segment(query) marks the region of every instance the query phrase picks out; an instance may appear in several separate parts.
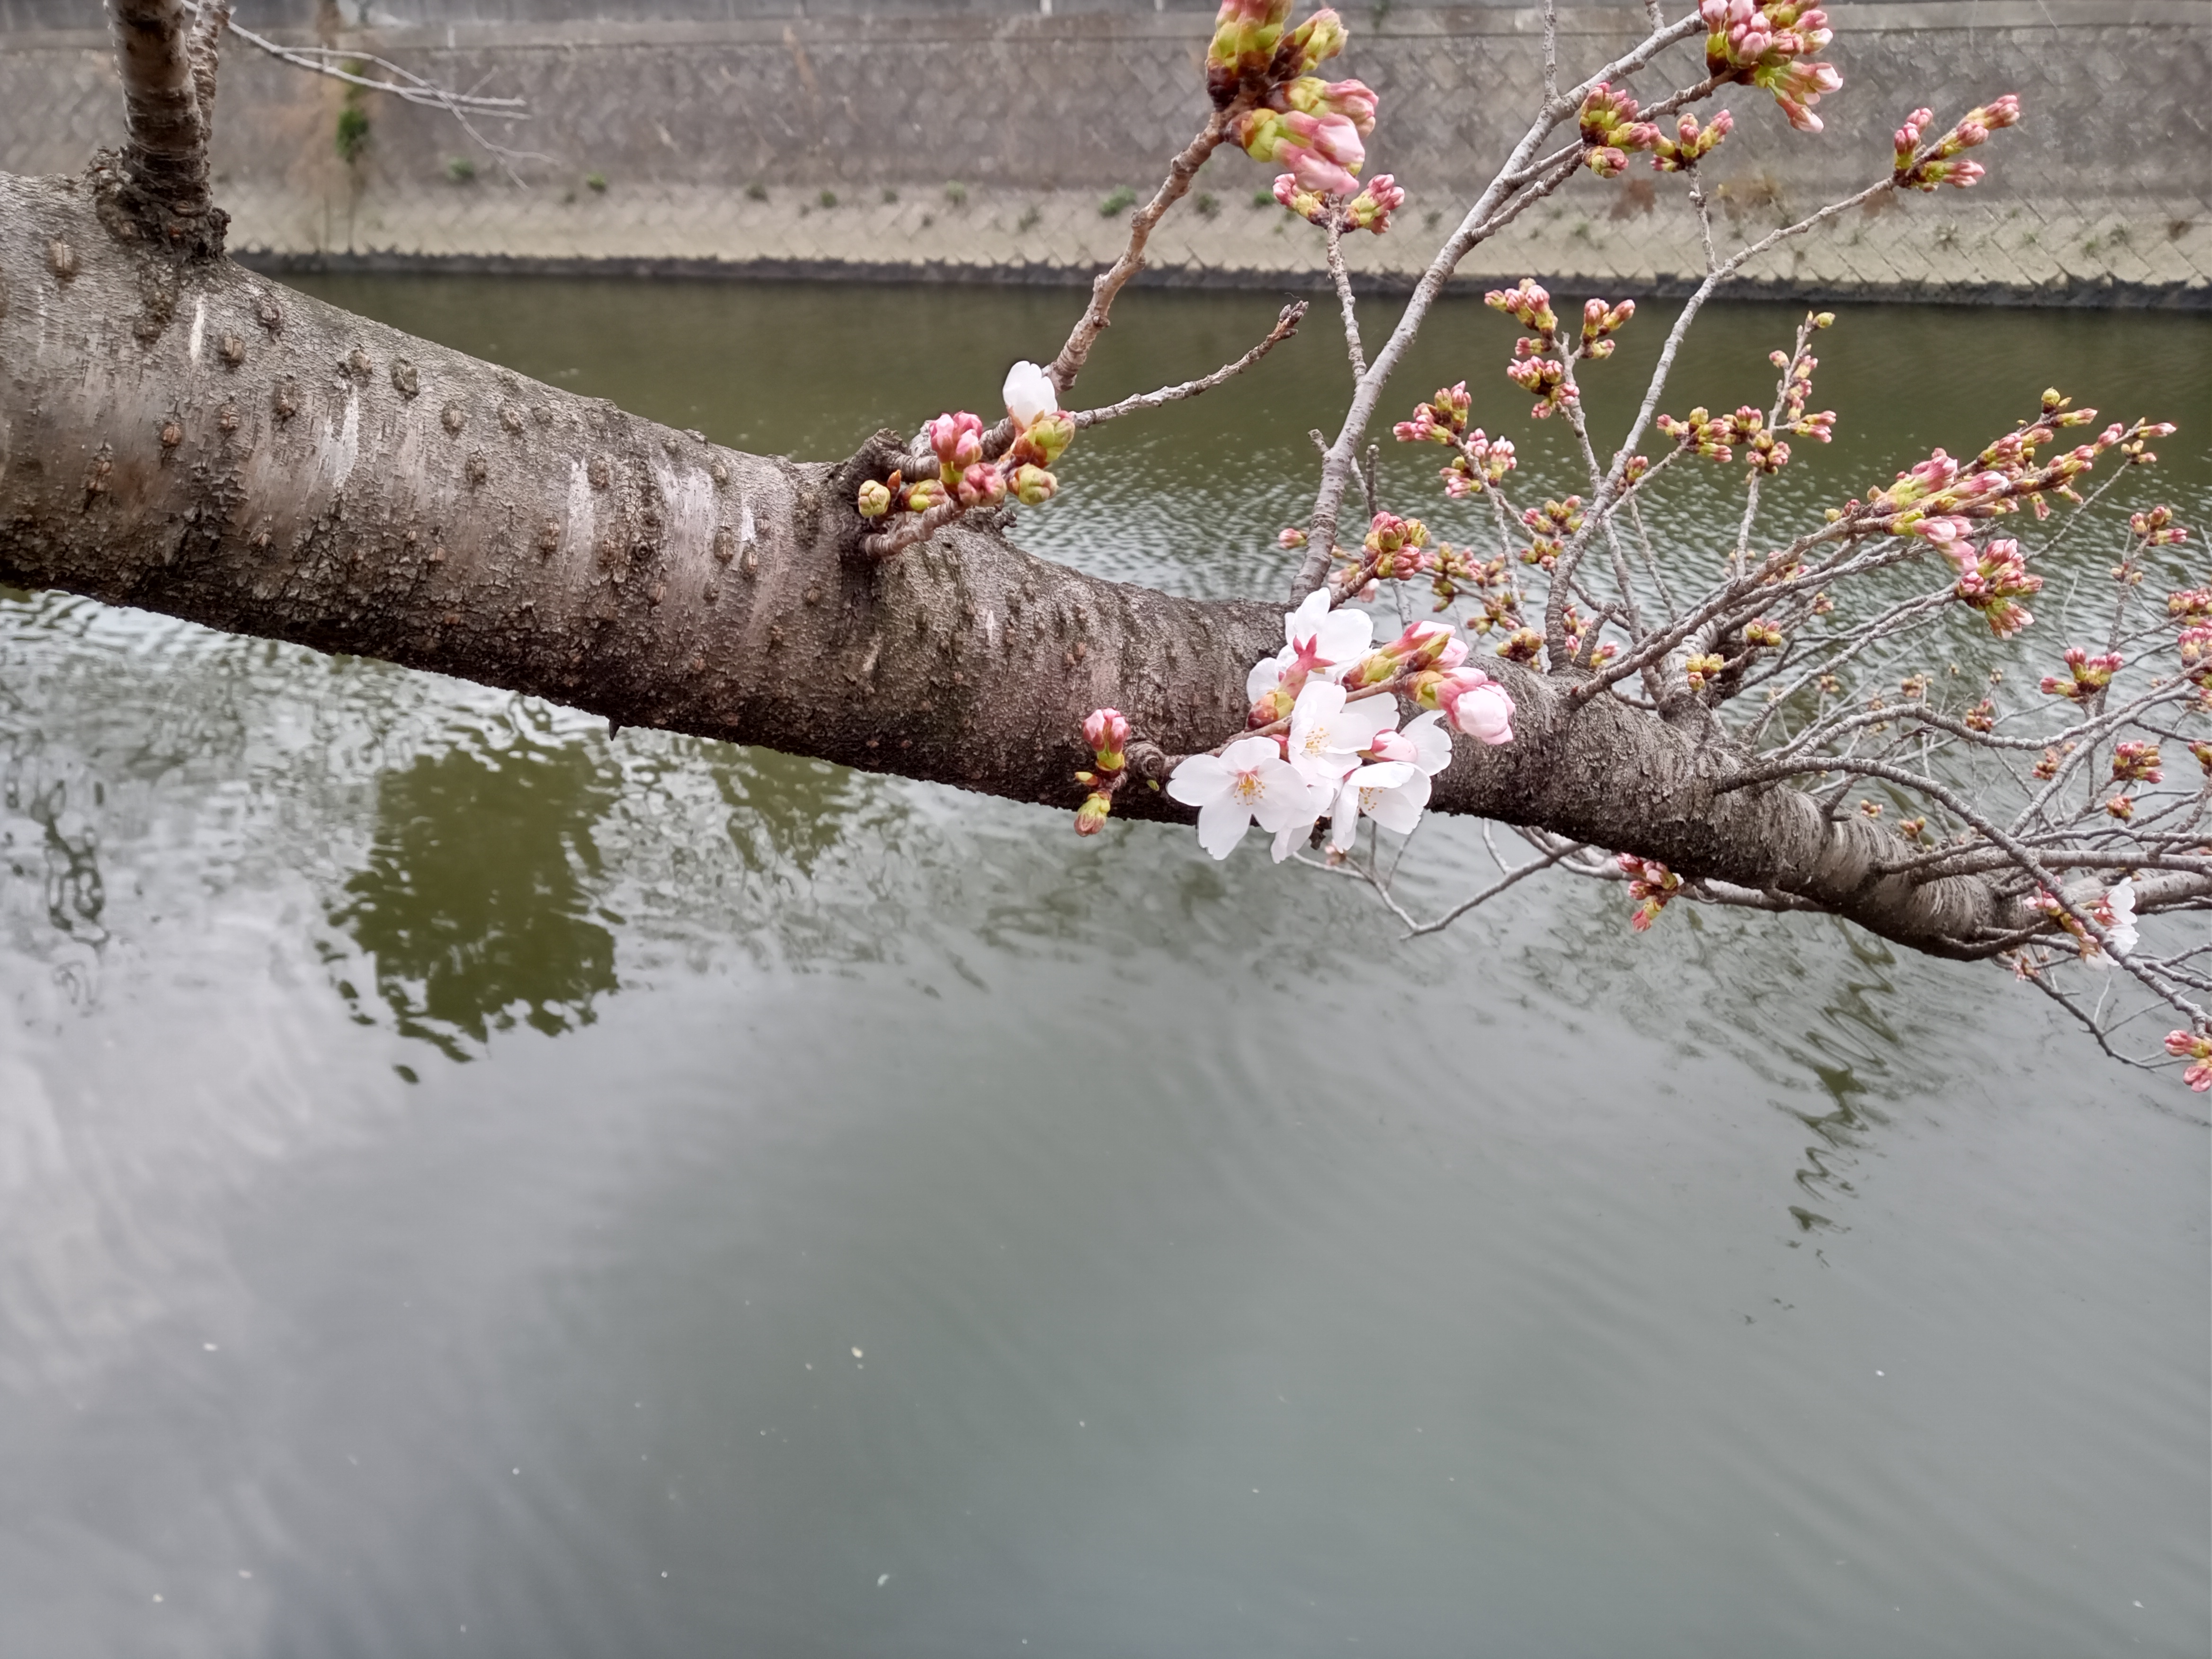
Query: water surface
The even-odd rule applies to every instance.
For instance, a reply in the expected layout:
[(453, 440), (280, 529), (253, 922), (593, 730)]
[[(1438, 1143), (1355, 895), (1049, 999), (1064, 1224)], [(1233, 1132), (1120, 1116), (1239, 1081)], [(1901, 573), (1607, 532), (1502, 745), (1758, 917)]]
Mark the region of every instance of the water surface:
[[(1201, 855), (1189, 833), (1130, 826), (1078, 844), (1061, 816), (762, 752), (627, 731), (483, 689), (44, 595), (0, 605), (0, 1655), (1024, 1656), (2203, 1654), (2212, 1639), (2207, 1133), (2179, 1085), (2122, 1073), (2000, 973), (1910, 959), (1838, 923), (1672, 912), (1639, 939), (1618, 891), (1528, 886), (1449, 933), (1408, 946), (1350, 884)], [(400, 280), (318, 282), (335, 301), (730, 443), (822, 457), (951, 404), (988, 408), (1006, 361), (1048, 352), (1075, 301), (1066, 294)], [(1852, 310), (1824, 343), (1820, 395), (1843, 418), (1818, 477), (1857, 491), (1936, 445), (1970, 450), (2053, 380), (2112, 410), (2183, 418), (2160, 494), (2205, 519), (2212, 328), (2195, 319)], [(1273, 592), (1344, 362), (1320, 328), (1202, 402), (1086, 436), (1021, 538), (1047, 555), (1191, 593)], [(1265, 331), (1271, 299), (1136, 294), (1092, 371), (1098, 398), (1204, 371)], [(1466, 374), (1482, 422), (1556, 462), (1559, 442), (1497, 373), (1513, 329), (1472, 303), (1446, 308), (1401, 381), (1401, 404)], [(1764, 402), (1793, 313), (1747, 306), (1716, 314), (1670, 406)], [(1487, 878), (1475, 826), (1426, 827), (1407, 867), (1427, 907)], [(1657, 527), (1684, 576), (1710, 568), (1735, 498), (1702, 477)], [(1658, 339), (1653, 315), (1590, 394), (1603, 415)], [(1391, 454), (1387, 486), (1414, 507), (1432, 456)], [(1776, 493), (1798, 514), (1824, 497), (1797, 476)]]

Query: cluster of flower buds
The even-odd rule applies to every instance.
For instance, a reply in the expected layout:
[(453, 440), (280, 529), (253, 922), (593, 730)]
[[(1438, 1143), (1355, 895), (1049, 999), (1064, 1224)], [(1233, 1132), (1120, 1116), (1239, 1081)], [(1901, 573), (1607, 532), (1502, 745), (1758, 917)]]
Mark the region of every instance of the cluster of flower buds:
[(1698, 11), (1708, 30), (1705, 49), (1709, 74), (1769, 90), (1794, 128), (1816, 133), (1823, 124), (1810, 106), (1842, 85), (1841, 75), (1832, 64), (1806, 61), (1833, 39), (1824, 11), (1798, 4), (1796, 0), (1701, 0)]
[[(1531, 354), (1518, 357), (1505, 368), (1506, 376), (1537, 400), (1531, 411), (1535, 418), (1547, 418), (1556, 410), (1578, 401), (1578, 390), (1566, 380), (1565, 364), (1556, 359)], [(1525, 337), (1517, 343), (1520, 350), (1529, 351), (1534, 343)]]
[(2096, 410), (2069, 410), (2070, 399), (2048, 390), (2040, 418), (1998, 441), (1978, 456), (1971, 471), (1940, 448), (1886, 488), (1871, 492), (1865, 507), (1878, 527), (1895, 535), (1918, 536), (1941, 547), (1971, 533), (1972, 519), (2000, 516), (2026, 500), (2041, 519), (2049, 514), (2046, 492), (2078, 503), (2081, 498), (2073, 486), (2106, 449), (2125, 441), (2171, 432), (2171, 425), (2140, 423), (2130, 428), (2113, 422), (2091, 441), (2040, 462), (2037, 452), (2063, 428), (2086, 424), (2096, 418)]
[(1048, 469), (1072, 441), (1075, 428), (1072, 416), (1056, 408), (1058, 393), (1049, 376), (1037, 365), (1024, 361), (1014, 365), (1005, 382), (1004, 395), (1015, 435), (1006, 452), (994, 460), (985, 459), (985, 428), (980, 417), (967, 410), (943, 414), (926, 424), (921, 434), (939, 462), (938, 475), (908, 480), (897, 471), (884, 481), (868, 480), (859, 487), (855, 505), (863, 520), (879, 520), (897, 510), (917, 515), (951, 501), (969, 508), (996, 505), (1010, 493), (1025, 505), (1040, 505), (1055, 493), (1058, 482)]
[(2188, 530), (2175, 522), (2173, 511), (2170, 506), (2159, 505), (2145, 512), (2140, 511), (2132, 514), (2130, 520), (2131, 534), (2146, 548), (2183, 544), (2188, 538)]
[(2212, 742), (2203, 741), (2192, 741), (2188, 745), (2190, 752), (2208, 776), (2212, 776)]
[(2184, 678), (2204, 693), (2207, 703), (2212, 703), (2212, 626), (2200, 625), (2182, 630), (2178, 641)]
[[(1593, 625), (1571, 604), (1566, 609), (1565, 619), (1565, 641), (1569, 659), (1578, 662), (1583, 660), (1584, 634)], [(1587, 661), (1593, 665), (1602, 665), (1618, 654), (1618, 646), (1609, 642), (1599, 642), (1593, 645)]]
[(1638, 905), (1629, 922), (1632, 931), (1647, 932), (1682, 885), (1680, 878), (1660, 861), (1642, 859), (1632, 854), (1620, 854), (1617, 865), (1629, 877), (1629, 894)]
[(1496, 654), (1507, 660), (1533, 665), (1540, 661), (1544, 653), (1545, 643), (1543, 635), (1533, 629), (1523, 626), (1516, 629), (1496, 647)]
[(1629, 153), (1650, 152), (1665, 140), (1657, 125), (1637, 119), (1638, 103), (1625, 88), (1616, 89), (1601, 81), (1586, 95), (1579, 112), (1579, 131), (1585, 147), (1584, 163), (1601, 178), (1615, 178), (1626, 170)]
[(1552, 571), (1565, 547), (1565, 542), (1582, 529), (1586, 520), (1580, 495), (1570, 495), (1563, 501), (1547, 500), (1540, 507), (1524, 509), (1521, 516), (1523, 526), (1531, 532), (1531, 542), (1518, 553), (1521, 562)]
[(1510, 316), (1524, 327), (1534, 330), (1539, 337), (1535, 343), (1538, 350), (1552, 350), (1559, 324), (1547, 289), (1530, 278), (1522, 277), (1514, 289), (1490, 291), (1485, 295), (1485, 304)]
[(1718, 679), (1727, 667), (1726, 659), (1717, 653), (1691, 654), (1685, 661), (1685, 672), (1687, 684), (1692, 692), (1701, 691)]
[(1431, 567), (1425, 550), (1430, 538), (1426, 526), (1419, 520), (1404, 520), (1385, 512), (1375, 515), (1362, 545), (1362, 567), (1370, 572), (1370, 580), (1403, 580), (1415, 577)]
[(1389, 229), (1390, 216), (1405, 204), (1406, 194), (1390, 174), (1381, 174), (1368, 181), (1348, 200), (1305, 187), (1296, 173), (1285, 173), (1277, 177), (1273, 188), (1274, 198), (1287, 210), (1310, 222), (1325, 227), (1334, 223), (1350, 230), (1366, 230), (1379, 236)]
[(1581, 356), (1598, 361), (1611, 356), (1618, 343), (1612, 337), (1634, 315), (1635, 303), (1632, 299), (1611, 307), (1595, 296), (1585, 302), (1581, 339)]
[[(1478, 590), (1510, 586), (1505, 574), (1505, 560), (1501, 556), (1485, 562), (1472, 550), (1439, 542), (1427, 557), (1437, 611), (1444, 610), (1458, 598), (1463, 586)], [(1495, 616), (1479, 621), (1470, 617), (1468, 625), (1484, 632), (1495, 623)]]
[(2040, 592), (2045, 579), (2027, 570), (2017, 540), (1993, 538), (1978, 554), (1971, 543), (1955, 539), (1942, 546), (1960, 573), (1954, 592), (1961, 603), (1982, 612), (1996, 638), (2009, 639), (2033, 623), (2033, 614), (2014, 600)]
[(1978, 162), (1954, 159), (1986, 141), (1991, 130), (2014, 125), (2021, 118), (2018, 96), (2008, 94), (1986, 106), (1976, 107), (1934, 143), (1923, 148), (1923, 137), (1934, 117), (1931, 110), (1923, 107), (1912, 112), (1894, 135), (1894, 179), (1899, 186), (1930, 192), (1944, 184), (1964, 189), (1980, 180), (1985, 171)]
[(2185, 621), (2212, 619), (2212, 585), (2208, 586), (2175, 591), (2167, 595), (2166, 606), (2169, 617)]
[[(1284, 650), (1255, 664), (1248, 678), (1252, 734), (1228, 743), (1218, 753), (1188, 756), (1176, 769), (1166, 787), (1170, 797), (1198, 809), (1200, 842), (1216, 859), (1226, 858), (1255, 822), (1273, 838), (1273, 857), (1279, 862), (1326, 817), (1335, 853), (1349, 851), (1363, 816), (1399, 833), (1411, 833), (1430, 797), (1431, 779), (1450, 763), (1453, 729), (1492, 744), (1511, 742), (1512, 700), (1504, 689), (1466, 662), (1467, 647), (1444, 623), (1420, 621), (1381, 647), (1372, 646), (1372, 618), (1364, 611), (1332, 609), (1328, 589), (1320, 589), (1285, 617)], [(1399, 694), (1408, 696), (1424, 711), (1399, 730)]]
[(1995, 707), (1992, 701), (1985, 697), (1966, 710), (1961, 717), (1961, 722), (1971, 731), (1986, 734), (1994, 730), (1996, 720)]
[(1927, 822), (1923, 815), (1900, 821), (1896, 826), (1897, 833), (1908, 842), (1919, 843), (1925, 836)]
[(1206, 78), (1210, 96), (1217, 108), (1225, 108), (1243, 91), (1261, 99), (1279, 84), (1308, 75), (1317, 65), (1340, 54), (1348, 38), (1341, 17), (1334, 9), (1320, 9), (1295, 29), (1285, 30), (1291, 0), (1222, 0), (1206, 62)]
[(1471, 398), (1464, 380), (1449, 387), (1439, 389), (1429, 402), (1416, 404), (1412, 419), (1395, 424), (1394, 434), (1399, 441), (1456, 444), (1465, 432), (1471, 409)]
[[(1734, 458), (1734, 446), (1765, 433), (1765, 418), (1761, 411), (1746, 405), (1731, 413), (1715, 416), (1700, 405), (1681, 419), (1661, 413), (1656, 422), (1661, 431), (1698, 455), (1725, 464)], [(1787, 447), (1784, 444), (1784, 459), (1787, 459)]]
[(2185, 1071), (2184, 1080), (2191, 1090), (2199, 1092), (2212, 1091), (2212, 1032), (2191, 1032), (2177, 1030), (2168, 1033), (2163, 1042), (2166, 1051), (2173, 1058), (2191, 1060), (2193, 1063)]
[(1080, 836), (1091, 836), (1102, 830), (1111, 811), (1113, 796), (1125, 778), (1130, 726), (1125, 716), (1117, 709), (1102, 707), (1087, 716), (1082, 726), (1084, 739), (1093, 753), (1093, 767), (1076, 772), (1076, 781), (1090, 789), (1076, 816), (1076, 831)]
[(2112, 764), (2112, 778), (2114, 782), (2156, 784), (2161, 782), (2163, 778), (2160, 750), (2157, 744), (2145, 741), (2122, 741), (2116, 745)]
[(1702, 129), (1694, 115), (1686, 112), (1680, 116), (1674, 139), (1662, 136), (1651, 148), (1652, 166), (1661, 172), (1688, 171), (1716, 148), (1732, 131), (1733, 116), (1728, 110), (1718, 111)]
[(1784, 635), (1779, 624), (1771, 618), (1755, 617), (1743, 627), (1742, 636), (1747, 647), (1780, 649), (1784, 643)]
[(2081, 647), (2068, 647), (2063, 658), (2069, 677), (2045, 676), (2039, 684), (2045, 694), (2059, 696), (2075, 702), (2088, 702), (2103, 690), (2123, 664), (2123, 658), (2117, 653), (2092, 654)]
[[(2134, 915), (2136, 896), (2131, 878), (2122, 878), (2087, 911), (2103, 931), (2111, 944), (2124, 952), (2133, 952), (2139, 939)], [(2028, 902), (2030, 908), (2051, 918), (2057, 925), (2077, 941), (2080, 957), (2098, 966), (2108, 967), (2112, 964), (2102, 945), (2048, 889), (2040, 889)], [(2127, 812), (2114, 815), (2124, 817), (2133, 811), (2130, 802)]]

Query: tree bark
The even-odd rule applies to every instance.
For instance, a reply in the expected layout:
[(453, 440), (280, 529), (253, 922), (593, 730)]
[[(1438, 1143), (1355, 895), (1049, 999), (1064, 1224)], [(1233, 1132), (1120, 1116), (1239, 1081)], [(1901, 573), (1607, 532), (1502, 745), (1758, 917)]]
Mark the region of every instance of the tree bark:
[[(1283, 641), (1276, 605), (1188, 600), (1097, 579), (1029, 556), (991, 528), (960, 523), (885, 562), (863, 557), (854, 491), (896, 436), (837, 466), (746, 455), (525, 378), (291, 292), (221, 259), (180, 258), (128, 229), (112, 173), (82, 179), (0, 178), (0, 582), (60, 588), (237, 631), (441, 672), (586, 708), (616, 721), (757, 744), (1070, 810), (1081, 800), (1082, 717), (1110, 704), (1170, 755), (1212, 747), (1243, 728), (1245, 670)], [(1433, 803), (1662, 860), (1680, 873), (1796, 896), (1911, 948), (1951, 956), (2031, 919), (1987, 877), (1916, 884), (1871, 872), (1897, 843), (1865, 823), (1826, 822), (1809, 797), (1786, 788), (1719, 792), (1725, 752), (1617, 699), (1571, 700), (1569, 683), (1492, 663), (1516, 701), (1516, 742), (1493, 750), (1462, 739)], [(1132, 781), (1115, 805), (1124, 817), (1186, 817), (1164, 794)]]

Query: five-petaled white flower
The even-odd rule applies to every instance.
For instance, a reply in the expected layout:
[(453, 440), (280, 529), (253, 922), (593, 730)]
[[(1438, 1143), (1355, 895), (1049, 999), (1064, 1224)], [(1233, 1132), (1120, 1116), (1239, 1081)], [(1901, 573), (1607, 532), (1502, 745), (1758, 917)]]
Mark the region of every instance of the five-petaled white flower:
[(1297, 665), (1322, 669), (1344, 669), (1367, 654), (1372, 641), (1373, 622), (1366, 612), (1350, 609), (1331, 610), (1326, 588), (1316, 589), (1296, 610), (1285, 615), (1286, 652), (1278, 659), (1286, 668)]
[(1047, 372), (1038, 365), (1027, 360), (1016, 362), (1006, 374), (1002, 392), (1007, 411), (1018, 428), (1024, 429), (1045, 415), (1058, 410), (1060, 394)]
[(1287, 744), (1290, 761), (1310, 782), (1333, 790), (1348, 771), (1358, 764), (1359, 752), (1370, 747), (1381, 732), (1396, 726), (1395, 699), (1387, 695), (1370, 696), (1349, 704), (1343, 686), (1323, 679), (1310, 679), (1299, 693), (1291, 714)]
[[(1249, 736), (1229, 744), (1219, 757), (1196, 753), (1180, 763), (1166, 787), (1170, 797), (1199, 809), (1198, 827), (1201, 846), (1218, 860), (1226, 859), (1255, 820), (1272, 836), (1315, 821), (1327, 799), (1296, 769), (1283, 759), (1275, 738)], [(1278, 862), (1289, 852), (1286, 845), (1276, 855)]]
[(1349, 852), (1356, 839), (1358, 817), (1364, 815), (1399, 834), (1412, 834), (1431, 795), (1431, 778), (1449, 765), (1451, 757), (1450, 736), (1443, 728), (1442, 711), (1431, 711), (1418, 717), (1401, 732), (1378, 732), (1369, 750), (1380, 757), (1379, 763), (1363, 765), (1346, 777), (1339, 787), (1332, 814), (1331, 844), (1340, 851)]
[(1385, 828), (1409, 835), (1416, 826), (1429, 793), (1429, 777), (1411, 763), (1392, 761), (1360, 765), (1346, 775), (1339, 787), (1332, 811), (1331, 845), (1340, 852), (1349, 852), (1356, 842), (1358, 820), (1363, 815), (1372, 817)]
[[(2131, 878), (2125, 878), (2109, 890), (2104, 904), (2112, 918), (2105, 929), (2108, 944), (2124, 952), (2132, 954), (2137, 946), (2138, 934), (2135, 917), (2136, 896)], [(2100, 949), (2088, 960), (2095, 966), (2110, 969), (2115, 963), (2108, 951)]]

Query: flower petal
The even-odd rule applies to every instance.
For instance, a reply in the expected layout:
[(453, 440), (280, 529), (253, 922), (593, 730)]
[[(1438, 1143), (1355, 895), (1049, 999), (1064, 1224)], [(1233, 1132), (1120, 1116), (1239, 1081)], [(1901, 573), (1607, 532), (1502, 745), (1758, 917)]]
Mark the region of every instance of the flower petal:
[(1249, 772), (1270, 761), (1281, 764), (1279, 746), (1273, 738), (1255, 736), (1238, 739), (1226, 746), (1220, 757), (1220, 763), (1230, 772)]
[(1255, 664), (1248, 674), (1246, 690), (1248, 702), (1255, 702), (1265, 693), (1273, 690), (1280, 683), (1284, 671), (1282, 663), (1277, 658), (1268, 657)]
[(1312, 636), (1329, 613), (1328, 598), (1326, 587), (1314, 589), (1293, 611), (1285, 614), (1285, 643), (1294, 646), (1300, 638)]
[(1167, 783), (1166, 793), (1172, 799), (1187, 805), (1203, 807), (1224, 797), (1231, 785), (1231, 770), (1221, 758), (1203, 753), (1189, 756), (1179, 764)]
[(1369, 651), (1373, 634), (1372, 618), (1364, 611), (1341, 609), (1330, 612), (1317, 628), (1317, 648), (1322, 659), (1340, 666), (1352, 662)]
[(1202, 806), (1199, 815), (1198, 828), (1201, 847), (1217, 860), (1225, 860), (1244, 836), (1250, 826), (1251, 816), (1247, 807), (1225, 797)]
[(1449, 766), (1452, 752), (1451, 735), (1443, 725), (1444, 715), (1442, 710), (1433, 710), (1419, 716), (1403, 728), (1404, 735), (1412, 740), (1419, 755), (1416, 763), (1431, 777)]
[(1278, 864), (1285, 861), (1305, 835), (1308, 827), (1293, 823), (1286, 824), (1275, 833), (1271, 848), (1272, 860)]

